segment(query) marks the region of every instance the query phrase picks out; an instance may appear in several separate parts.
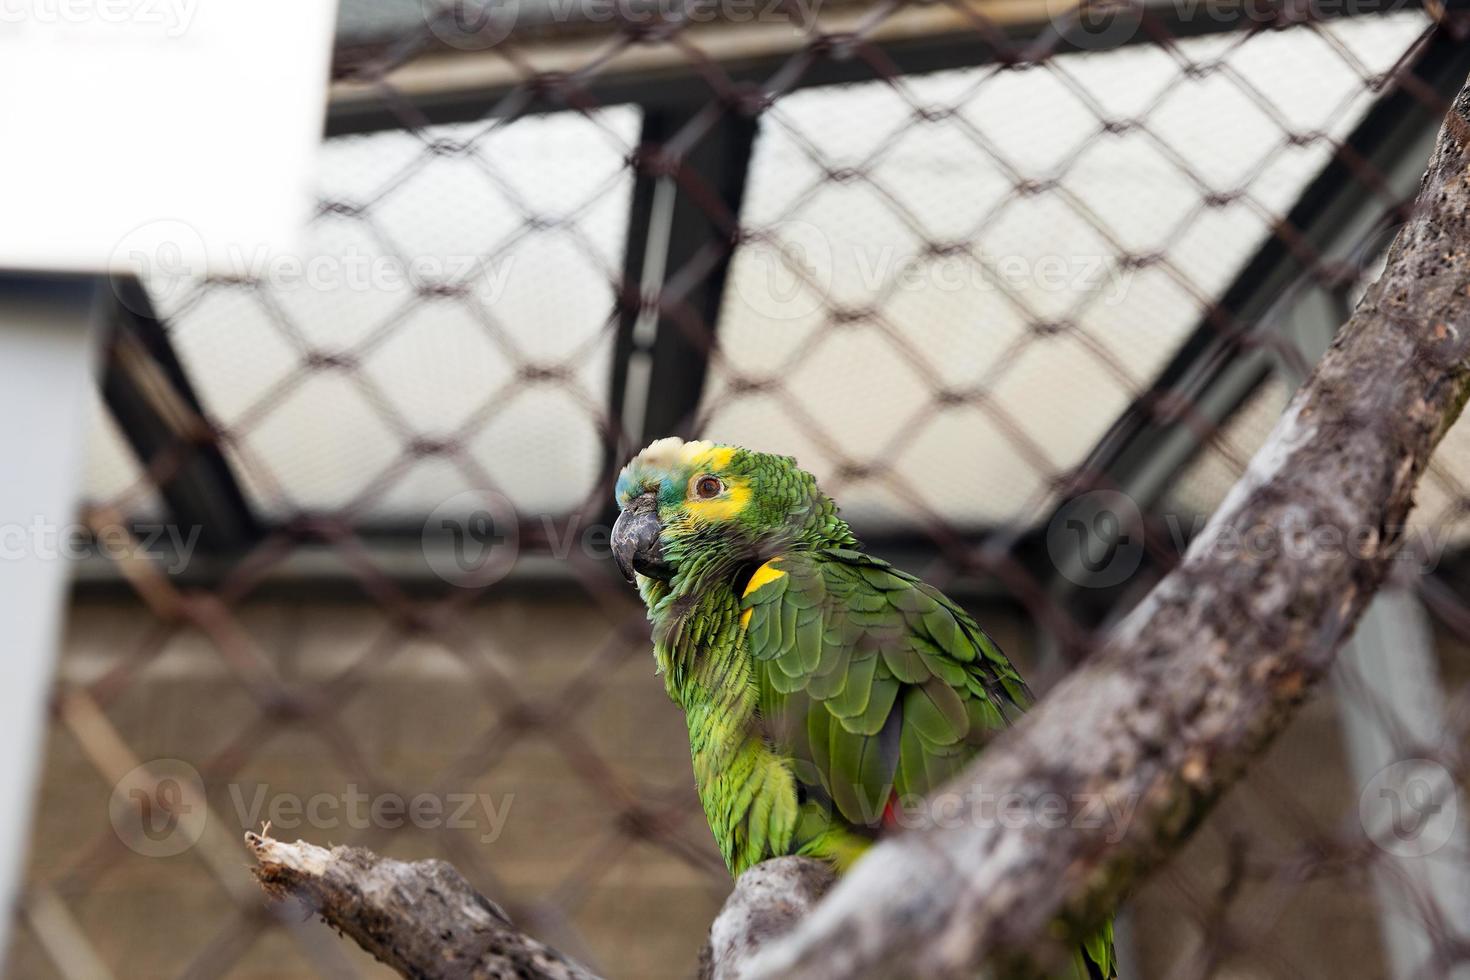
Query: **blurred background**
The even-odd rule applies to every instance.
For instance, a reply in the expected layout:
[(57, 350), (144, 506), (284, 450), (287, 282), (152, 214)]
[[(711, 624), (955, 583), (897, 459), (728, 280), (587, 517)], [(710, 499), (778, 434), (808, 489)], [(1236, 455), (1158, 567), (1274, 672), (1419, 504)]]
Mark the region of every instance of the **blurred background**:
[[(493, 5), (347, 0), (341, 5), (308, 245), (231, 276), (197, 276), (161, 260), (139, 281), (114, 279), (91, 407), (83, 517), (37, 797), (26, 875), (5, 964), (13, 978), (382, 976), (385, 971), (297, 909), (268, 906), (250, 876), (240, 834), (272, 819), (275, 836), (449, 860), (530, 931), (612, 977), (686, 977), (729, 886), (693, 792), (683, 720), (654, 674), (644, 610), (606, 558), (612, 481), (625, 458), (652, 438), (679, 433), (793, 455), (817, 475), (868, 547), (961, 599), (1044, 694), (1171, 567), (1223, 497), (1373, 275), (1415, 192), (1443, 113), (1470, 71), (1464, 19), (1418, 2), (1299, 5), (1130, 1), (1102, 8), (1036, 0), (626, 0), (521, 0)], [(1467, 819), (1457, 795), (1470, 689), (1470, 422), (1460, 424), (1422, 483), (1398, 576), (1371, 610), (1331, 681), (1179, 855), (1130, 900), (1118, 923), (1124, 977), (1433, 977), (1466, 954)], [(1405, 805), (1384, 817), (1385, 772)]]

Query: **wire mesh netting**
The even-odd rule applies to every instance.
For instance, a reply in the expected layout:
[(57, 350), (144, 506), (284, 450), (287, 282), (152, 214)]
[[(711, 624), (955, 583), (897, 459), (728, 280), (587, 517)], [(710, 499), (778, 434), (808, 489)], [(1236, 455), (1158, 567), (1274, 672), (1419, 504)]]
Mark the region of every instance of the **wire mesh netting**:
[[(687, 975), (729, 884), (692, 789), (683, 722), (652, 675), (645, 613), (605, 560), (613, 478), (626, 456), (653, 437), (680, 433), (794, 455), (819, 478), (870, 547), (963, 600), (1042, 693), (1180, 559), (1347, 315), (1411, 204), (1443, 111), (1470, 69), (1462, 21), (1413, 6), (1290, 11), (1229, 5), (802, 3), (344, 6), (310, 235), (299, 255), (237, 255), (237, 274), (198, 276), (159, 257), (139, 283), (118, 282), (88, 461), (89, 558), (79, 562), (11, 974), (32, 977), (370, 975), (381, 969), (291, 908), (267, 906), (246, 869), (239, 834), (271, 820), (277, 835), (448, 859), (533, 933), (613, 976)], [(1125, 976), (1442, 976), (1465, 957), (1467, 830), (1458, 812), (1470, 678), (1470, 428), (1452, 429), (1424, 481), (1397, 577), (1345, 654), (1333, 681), (1175, 860), (1123, 909), (1118, 939)]]

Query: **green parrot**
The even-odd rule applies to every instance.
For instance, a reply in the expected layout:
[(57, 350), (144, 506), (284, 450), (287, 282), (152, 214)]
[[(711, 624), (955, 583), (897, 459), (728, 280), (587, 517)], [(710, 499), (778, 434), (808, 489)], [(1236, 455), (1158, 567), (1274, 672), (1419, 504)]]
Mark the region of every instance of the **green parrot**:
[[(653, 626), (654, 654), (669, 695), (685, 712), (698, 794), (723, 858), (734, 877), (770, 857), (794, 854), (824, 859), (840, 873), (857, 860), (899, 813), (948, 781), (979, 751), (988, 737), (1033, 700), (1026, 684), (989, 636), (954, 602), (918, 579), (864, 553), (835, 505), (793, 458), (711, 443), (668, 438), (651, 443), (623, 468), (614, 491), (620, 512), (610, 537), (613, 555), (624, 575), (638, 587)], [(1071, 975), (1094, 978), (1115, 976), (1110, 924), (1078, 949)]]

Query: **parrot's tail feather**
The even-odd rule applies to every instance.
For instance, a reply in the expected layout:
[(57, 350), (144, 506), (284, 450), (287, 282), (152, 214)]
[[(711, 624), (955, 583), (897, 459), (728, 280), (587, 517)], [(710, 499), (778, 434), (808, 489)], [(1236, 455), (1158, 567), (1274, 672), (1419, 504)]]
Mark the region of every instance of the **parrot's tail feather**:
[(1114, 953), (1113, 929), (1110, 921), (1081, 944), (1077, 956), (1083, 969), (1078, 971), (1079, 977), (1084, 977), (1088, 980), (1117, 980), (1117, 965)]

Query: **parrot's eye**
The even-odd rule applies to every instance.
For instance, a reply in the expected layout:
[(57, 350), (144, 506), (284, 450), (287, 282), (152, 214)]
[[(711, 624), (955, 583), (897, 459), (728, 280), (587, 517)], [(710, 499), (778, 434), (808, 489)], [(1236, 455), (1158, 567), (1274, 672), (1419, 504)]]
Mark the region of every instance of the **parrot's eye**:
[(699, 478), (695, 484), (695, 494), (702, 499), (709, 499), (717, 496), (724, 490), (724, 485), (716, 476), (706, 475)]

